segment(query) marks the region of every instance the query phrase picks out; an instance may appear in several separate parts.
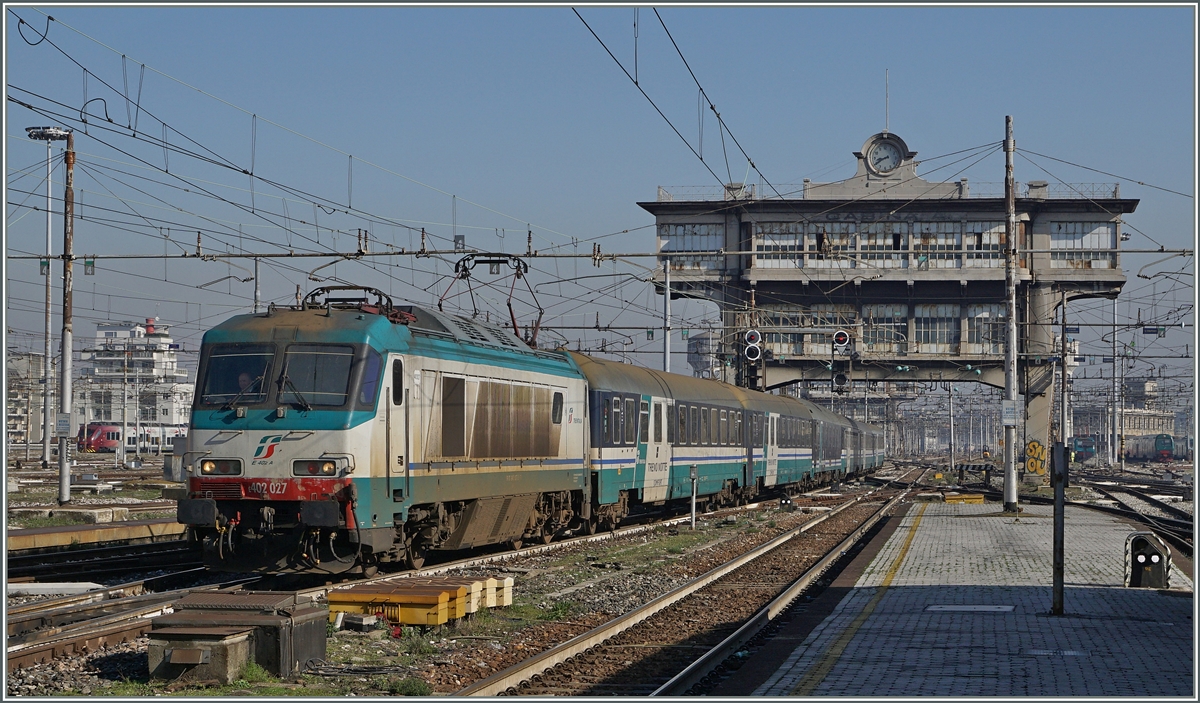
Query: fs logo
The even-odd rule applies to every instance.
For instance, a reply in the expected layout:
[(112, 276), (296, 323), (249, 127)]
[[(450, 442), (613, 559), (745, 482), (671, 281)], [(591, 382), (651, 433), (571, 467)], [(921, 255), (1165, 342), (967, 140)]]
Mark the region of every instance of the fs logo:
[(254, 459), (266, 459), (272, 456), (275, 449), (282, 439), (282, 435), (266, 435), (259, 441), (259, 445), (254, 454)]

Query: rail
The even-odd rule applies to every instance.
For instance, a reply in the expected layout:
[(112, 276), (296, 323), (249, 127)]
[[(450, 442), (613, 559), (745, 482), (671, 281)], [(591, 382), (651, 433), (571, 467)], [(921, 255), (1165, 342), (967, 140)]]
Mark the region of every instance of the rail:
[(876, 491), (870, 491), (844, 503), (830, 511), (820, 515), (760, 546), (651, 601), (645, 605), (577, 637), (458, 691), (454, 696), (495, 696), (605, 641), (637, 624), (742, 566), (751, 562), (831, 517), (854, 505)]
[(651, 696), (683, 695), (708, 675), (730, 656), (737, 651), (784, 611), (803, 592), (877, 524), (889, 510), (897, 504), (907, 493), (907, 488), (888, 502), (843, 541), (737, 630), (700, 657), (692, 664), (654, 691)]

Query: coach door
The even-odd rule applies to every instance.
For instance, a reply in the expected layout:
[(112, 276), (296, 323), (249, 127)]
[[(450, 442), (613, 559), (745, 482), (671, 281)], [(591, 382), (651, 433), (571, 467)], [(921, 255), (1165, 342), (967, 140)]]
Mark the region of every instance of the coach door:
[(387, 489), (394, 501), (402, 501), (409, 497), (409, 488), (407, 480), (407, 468), (408, 456), (406, 440), (407, 414), (407, 394), (404, 388), (403, 360), (394, 357), (391, 362), (391, 373), (387, 396), (382, 399), (385, 409), (387, 424)]
[(770, 487), (777, 484), (778, 463), (777, 426), (778, 416), (774, 414), (767, 414), (764, 419), (766, 424), (764, 428), (765, 439), (766, 473), (765, 485)]
[(666, 500), (669, 480), (669, 473), (671, 458), (671, 445), (668, 440), (668, 424), (672, 415), (673, 406), (668, 406), (664, 399), (652, 399), (650, 404), (649, 433), (645, 447), (645, 478), (643, 486), (643, 502), (654, 502)]

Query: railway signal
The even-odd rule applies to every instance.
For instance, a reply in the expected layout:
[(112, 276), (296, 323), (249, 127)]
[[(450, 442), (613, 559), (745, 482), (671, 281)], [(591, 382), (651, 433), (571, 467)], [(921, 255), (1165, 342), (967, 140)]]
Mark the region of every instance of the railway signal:
[(844, 353), (850, 342), (850, 334), (844, 330), (837, 330), (833, 336), (833, 341), (835, 348), (838, 353)]
[(762, 339), (761, 333), (753, 329), (745, 332), (744, 337), (745, 346), (744, 351), (744, 357), (751, 362), (757, 362), (762, 356), (762, 350), (760, 346)]

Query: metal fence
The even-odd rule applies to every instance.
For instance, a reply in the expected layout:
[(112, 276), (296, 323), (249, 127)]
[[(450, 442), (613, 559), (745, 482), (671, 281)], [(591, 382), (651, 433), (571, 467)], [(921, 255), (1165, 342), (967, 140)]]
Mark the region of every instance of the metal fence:
[[(659, 186), (657, 190), (657, 202), (694, 201), (700, 202), (736, 200), (753, 200), (760, 197), (766, 200), (779, 199), (805, 199), (805, 186), (801, 184), (777, 184), (772, 188), (749, 183), (724, 186)], [(1042, 186), (1035, 181), (1033, 187), (1028, 183), (1015, 182), (1016, 195), (1020, 198), (1041, 197), (1052, 199), (1120, 199), (1120, 183), (1050, 183)], [(1004, 198), (1004, 182), (969, 182), (967, 186), (967, 197), (971, 199)]]

